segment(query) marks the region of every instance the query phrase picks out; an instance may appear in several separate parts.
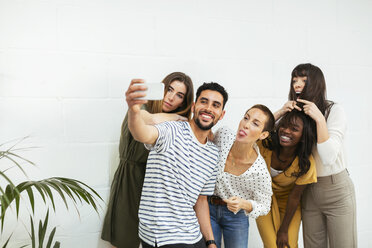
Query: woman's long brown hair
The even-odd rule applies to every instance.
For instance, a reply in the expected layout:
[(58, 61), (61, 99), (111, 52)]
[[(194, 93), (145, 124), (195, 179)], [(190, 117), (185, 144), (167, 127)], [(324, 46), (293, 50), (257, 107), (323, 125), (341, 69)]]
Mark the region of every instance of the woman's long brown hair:
[[(170, 84), (175, 81), (179, 81), (183, 83), (186, 87), (186, 93), (183, 102), (180, 107), (179, 107), (170, 113), (175, 113), (185, 117), (189, 119), (191, 118), (191, 106), (193, 101), (194, 95), (193, 83), (190, 77), (184, 73), (180, 72), (173, 72), (165, 77), (162, 82), (163, 82), (164, 86), (164, 97), (168, 91)], [(149, 101), (147, 104), (147, 110), (151, 113), (160, 113), (162, 112), (163, 100), (158, 100), (154, 101)]]
[(330, 110), (334, 103), (334, 102), (327, 100), (325, 79), (323, 73), (320, 68), (316, 66), (309, 63), (304, 64), (300, 64), (294, 68), (291, 75), (290, 90), (288, 97), (289, 100), (296, 100), (297, 98), (296, 93), (293, 87), (293, 77), (307, 77), (306, 83), (304, 88), (299, 96), (300, 99), (302, 99), (314, 102), (325, 117), (327, 119)]

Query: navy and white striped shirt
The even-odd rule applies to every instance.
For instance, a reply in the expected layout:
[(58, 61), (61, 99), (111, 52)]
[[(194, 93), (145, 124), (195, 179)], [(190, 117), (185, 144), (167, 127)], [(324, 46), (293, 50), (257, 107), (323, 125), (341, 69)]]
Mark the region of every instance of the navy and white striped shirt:
[(166, 122), (156, 125), (159, 132), (159, 137), (153, 147), (147, 145), (151, 150), (148, 158), (144, 182), (139, 210), (139, 235), (142, 240), (150, 245), (155, 246), (155, 241), (158, 246), (181, 243), (190, 244), (197, 243), (202, 237), (197, 217), (193, 208), (200, 194), (201, 195), (213, 195), (217, 172), (218, 150), (214, 144), (209, 141), (205, 144), (199, 143), (194, 134), (188, 122)]

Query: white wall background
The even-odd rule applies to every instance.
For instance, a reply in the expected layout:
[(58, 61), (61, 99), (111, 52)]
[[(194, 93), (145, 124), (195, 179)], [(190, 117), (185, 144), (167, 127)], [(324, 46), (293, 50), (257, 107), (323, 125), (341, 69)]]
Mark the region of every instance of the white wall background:
[[(167, 74), (174, 71), (183, 71), (191, 76), (197, 88), (203, 81), (217, 81), (227, 88), (230, 96), (224, 121), (220, 125), (228, 125), (235, 129), (242, 115), (248, 107), (256, 103), (263, 103), (276, 111), (287, 99), (291, 70), (299, 63), (310, 62), (321, 67), (326, 77), (329, 98), (343, 104), (348, 115), (349, 125), (347, 142), (349, 167), (357, 192), (359, 247), (372, 247), (372, 231), (369, 207), (372, 202), (370, 175), (370, 147), (372, 119), (371, 115), (372, 29), (372, 0), (317, 0), (313, 1), (293, 0), (270, 1), (266, 0), (157, 0), (0, 0), (0, 143), (16, 138), (31, 135), (22, 145), (39, 146), (24, 155), (38, 164), (38, 168), (29, 171), (30, 178), (43, 178), (53, 176), (62, 176), (76, 178), (92, 186), (107, 200), (109, 190), (110, 178), (118, 162), (118, 143), (121, 122), (127, 109), (124, 97), (124, 93), (131, 78), (141, 77), (151, 81), (160, 81)], [(62, 243), (62, 247), (108, 247), (107, 243), (100, 240), (100, 232), (105, 210), (104, 203), (100, 218), (87, 206), (80, 207), (80, 220), (73, 208), (68, 213), (60, 203), (56, 215), (51, 216), (52, 222), (58, 226), (56, 237)], [(28, 218), (17, 224), (11, 217), (7, 224), (6, 233), (16, 230), (11, 247), (17, 247), (28, 237), (23, 227), (28, 225)], [(251, 220), (249, 247), (260, 247), (261, 243), (254, 220)], [(36, 213), (43, 217), (43, 208), (38, 208)]]

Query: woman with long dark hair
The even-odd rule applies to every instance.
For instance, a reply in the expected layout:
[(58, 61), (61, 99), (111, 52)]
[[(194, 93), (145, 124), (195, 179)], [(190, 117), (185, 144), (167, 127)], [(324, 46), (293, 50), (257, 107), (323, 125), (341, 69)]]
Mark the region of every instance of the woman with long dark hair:
[[(111, 188), (110, 197), (102, 231), (102, 239), (110, 242), (113, 246), (118, 248), (139, 247), (140, 241), (138, 234), (138, 226), (139, 222), (138, 215), (139, 205), (143, 184), (145, 174), (146, 164), (149, 152), (143, 144), (134, 140), (128, 128), (127, 114), (122, 124), (119, 148), (120, 159), (120, 163), (113, 180)], [(191, 107), (193, 100), (193, 84), (191, 78), (182, 72), (175, 72), (168, 75), (163, 79), (164, 89), (164, 96), (163, 100), (157, 101), (150, 101), (142, 107), (141, 116), (147, 124), (157, 124), (165, 121), (180, 120), (188, 120), (191, 115)]]
[(303, 230), (304, 242), (305, 247), (328, 247), (328, 242), (331, 248), (338, 248), (343, 247), (348, 248), (357, 247), (356, 207), (354, 186), (349, 176), (346, 166), (345, 148), (346, 118), (343, 108), (338, 104), (328, 100), (326, 96), (326, 85), (324, 76), (319, 67), (311, 64), (300, 64), (292, 71), (289, 96), (289, 101), (276, 114), (277, 117), (293, 108), (301, 108), (303, 112), (314, 120), (316, 124), (317, 144), (315, 145), (312, 153), (315, 159), (317, 174), (317, 183), (312, 185), (305, 190), (302, 201)]
[(271, 210), (267, 215), (259, 217), (256, 221), (264, 246), (269, 248), (273, 247), (277, 247), (281, 248), (288, 247), (294, 248), (298, 246), (298, 235), (301, 219), (300, 199), (303, 192), (307, 185), (316, 182), (316, 174), (314, 161), (311, 154), (312, 148), (316, 141), (313, 120), (298, 110), (293, 110), (282, 117), (277, 124), (275, 130), (271, 135), (270, 139), (265, 140), (259, 144), (261, 153), (266, 162), (268, 168), (272, 178), (272, 186), (273, 192)]

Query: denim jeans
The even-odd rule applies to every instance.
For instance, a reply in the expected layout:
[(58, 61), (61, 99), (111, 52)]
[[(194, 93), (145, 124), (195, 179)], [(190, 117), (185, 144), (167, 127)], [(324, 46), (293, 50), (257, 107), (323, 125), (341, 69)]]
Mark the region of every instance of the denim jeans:
[(216, 243), (218, 248), (221, 248), (221, 236), (223, 235), (225, 248), (247, 248), (248, 246), (249, 222), (249, 218), (245, 214), (244, 210), (240, 210), (236, 215), (232, 212), (228, 210), (226, 205), (214, 205), (209, 202), (210, 215), (213, 232)]

